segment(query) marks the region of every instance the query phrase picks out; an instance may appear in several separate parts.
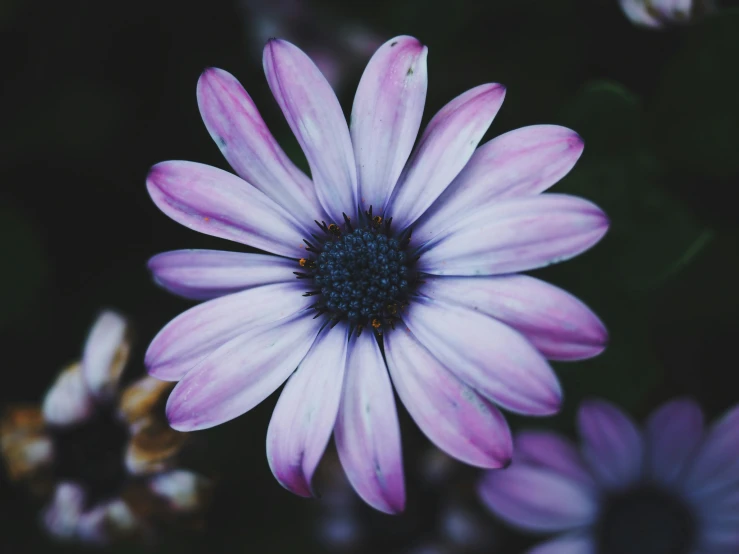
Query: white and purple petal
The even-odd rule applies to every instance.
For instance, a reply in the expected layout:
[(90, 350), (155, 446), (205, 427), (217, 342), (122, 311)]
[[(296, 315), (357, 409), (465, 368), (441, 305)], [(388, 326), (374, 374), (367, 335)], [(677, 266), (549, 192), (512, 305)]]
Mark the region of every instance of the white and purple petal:
[(376, 213), (380, 213), (395, 185), (411, 152), (419, 130), (425, 102), (427, 87), (427, 48), (416, 39), (408, 36), (399, 36), (388, 41), (379, 48), (370, 61), (361, 78), (354, 101), (351, 118), (351, 136), (356, 160), (360, 205), (363, 210), (368, 210), (371, 205)]
[(428, 275), (418, 293), (447, 303), (456, 304), (492, 317), (522, 333), (546, 358), (558, 360), (578, 360), (596, 356), (604, 350), (608, 339), (608, 334), (602, 322), (591, 310), (575, 297), (565, 291), (538, 279), (523, 275), (509, 275), (490, 277), (453, 277)]
[(263, 325), (227, 342), (186, 374), (173, 390), (168, 400), (166, 410), (170, 425), (178, 431), (190, 431), (209, 428), (233, 419), (252, 409), (278, 388), (298, 366), (313, 343), (323, 322), (312, 318), (312, 312), (302, 312), (292, 317)]
[(187, 161), (169, 161), (160, 163), (152, 167), (147, 177), (147, 188), (154, 203), (168, 216), (182, 225), (202, 233), (241, 243), (279, 255), (297, 258), (301, 257), (304, 235), (302, 228), (290, 214), (266, 195), (235, 175), (214, 167)]
[(148, 266), (156, 282), (169, 291), (183, 297), (196, 300), (208, 300), (258, 286), (276, 283), (295, 281), (294, 271), (299, 267), (294, 260), (270, 255), (210, 250), (178, 250), (159, 254), (149, 259)]
[(400, 328), (383, 336), (388, 368), (397, 392), (410, 414), (421, 429), (438, 447), (459, 460), (478, 467), (499, 468), (509, 464), (512, 454), (512, 441), (508, 425), (499, 410), (468, 385), (462, 382), (445, 367), (407, 330)]
[(663, 405), (651, 414), (645, 428), (646, 446), (648, 450), (648, 470), (652, 478), (664, 484), (670, 484), (678, 480), (701, 444), (703, 439), (704, 419), (703, 413), (699, 405), (691, 399), (677, 399)]
[(405, 506), (405, 493), (399, 423), (391, 384), (381, 352), (373, 333), (366, 332), (350, 341), (345, 380), (335, 431), (336, 445), (340, 460), (349, 481), (362, 499), (374, 508), (387, 513), (398, 513), (403, 511)]
[[(562, 397), (560, 385), (550, 366), (537, 350), (519, 333), (501, 322), (471, 310), (427, 298), (417, 297), (402, 315), (402, 320), (422, 345), (447, 368), (454, 372), (456, 376), (488, 398), (507, 409), (515, 412), (532, 415), (550, 415), (558, 411)], [(404, 332), (402, 326), (395, 332)]]
[(469, 160), (502, 104), (506, 89), (500, 84), (485, 84), (474, 88), (453, 99), (432, 118), (421, 137), (384, 209), (385, 216), (392, 216), (394, 225), (399, 229), (404, 229), (413, 224), (439, 196), (459, 173)]
[(587, 461), (592, 473), (603, 487), (610, 489), (623, 489), (634, 483), (643, 475), (645, 451), (641, 433), (629, 416), (613, 404), (602, 400), (589, 400), (580, 404), (577, 423), (582, 442), (583, 457)]
[(542, 543), (527, 551), (527, 554), (597, 554), (598, 550), (593, 536), (585, 532), (573, 532), (551, 540)]
[(721, 497), (739, 489), (739, 405), (736, 405), (719, 420), (713, 424), (686, 471), (683, 485), (686, 493), (692, 498), (703, 503), (719, 502)]
[(636, 25), (658, 29), (663, 27), (663, 22), (652, 13), (648, 9), (646, 0), (619, 0), (620, 6), (630, 21)]
[(89, 393), (96, 398), (103, 399), (109, 398), (115, 394), (123, 370), (128, 359), (130, 348), (127, 322), (122, 316), (112, 311), (105, 311), (98, 317), (88, 335), (84, 348), (82, 358), (82, 373)]
[(439, 275), (495, 275), (535, 269), (572, 258), (590, 248), (601, 239), (608, 229), (608, 219), (600, 209), (589, 201), (568, 195), (548, 194), (537, 196), (511, 199), (485, 206), (446, 229), (421, 248), (417, 269), (423, 272)]
[(348, 326), (338, 325), (332, 328), (327, 325), (317, 337), (316, 341), (287, 383), (278, 401), (268, 427), (267, 438), (267, 457), (274, 476), (285, 488), (298, 495), (309, 496), (313, 495), (311, 485), (312, 477), (330, 439), (336, 420), (340, 402), (347, 359), (347, 344)]
[(210, 134), (231, 166), (240, 177), (297, 217), (299, 222), (311, 222), (325, 217), (311, 180), (292, 163), (270, 132), (251, 98), (234, 76), (222, 69), (210, 68), (205, 70), (198, 81), (197, 92), (198, 105), (204, 122)]
[(421, 245), (430, 240), (445, 228), (471, 215), (483, 206), (509, 198), (536, 195), (546, 190), (556, 183), (570, 171), (582, 153), (584, 146), (581, 137), (572, 130), (554, 125), (534, 125), (514, 130), (494, 138), (476, 150), (469, 162), (444, 192), (414, 225), (412, 245)]
[(74, 538), (77, 532), (78, 523), (83, 512), (86, 496), (83, 488), (77, 483), (62, 481), (56, 485), (51, 500), (44, 510), (41, 519), (44, 527), (50, 535), (56, 538), (67, 540)]
[(148, 482), (149, 489), (159, 497), (166, 501), (168, 508), (172, 511), (178, 513), (193, 513), (204, 506), (207, 492), (210, 488), (210, 480), (188, 470), (177, 469), (152, 476)]
[(506, 469), (486, 471), (478, 487), (478, 492), (485, 505), (493, 512), (506, 521), (516, 526), (531, 530), (552, 532), (572, 529), (588, 525), (596, 519), (598, 505), (597, 500), (590, 489), (575, 481), (569, 480), (556, 472), (515, 463)]
[(42, 405), (42, 410), (45, 421), (56, 426), (67, 426), (82, 422), (92, 414), (95, 408), (93, 398), (88, 390), (79, 364), (75, 364), (61, 372), (45, 396)]
[(553, 471), (570, 480), (580, 483), (585, 487), (595, 490), (596, 484), (581, 456), (579, 451), (571, 441), (555, 433), (546, 431), (526, 431), (516, 434), (514, 441), (514, 464), (524, 464)]
[(284, 40), (272, 39), (266, 45), (263, 58), (264, 71), (270, 88), (286, 119), (307, 158), (319, 200), (333, 222), (340, 223), (344, 212), (351, 218), (355, 215), (357, 204), (357, 181), (354, 155), (349, 131), (340, 105), (330, 85), (310, 58), (296, 46)]
[(151, 376), (168, 381), (178, 381), (191, 369), (224, 344), (258, 326), (286, 318), (304, 309), (314, 301), (310, 298), (302, 296), (306, 288), (298, 281), (262, 286), (214, 299), (191, 308), (170, 321), (156, 336), (149, 346), (145, 356), (145, 364)]

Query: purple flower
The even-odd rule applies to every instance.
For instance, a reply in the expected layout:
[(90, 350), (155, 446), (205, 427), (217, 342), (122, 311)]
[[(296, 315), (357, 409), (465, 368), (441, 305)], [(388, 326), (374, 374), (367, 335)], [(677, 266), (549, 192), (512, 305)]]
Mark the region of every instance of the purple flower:
[(639, 26), (660, 29), (674, 25), (688, 23), (697, 18), (716, 10), (715, 0), (619, 0), (622, 9), (631, 22)]
[(643, 430), (637, 428), (627, 415), (611, 404), (603, 401), (588, 401), (580, 407), (578, 422), (582, 445), (579, 451), (565, 438), (549, 432), (523, 432), (515, 438), (516, 453), (513, 464), (504, 471), (487, 471), (479, 486), (481, 498), (493, 512), (514, 525), (537, 532), (566, 532), (563, 536), (534, 548), (530, 554), (613, 554), (626, 552), (636, 554), (726, 554), (739, 551), (739, 405), (705, 431), (701, 408), (689, 399), (678, 399), (663, 405), (652, 414)]
[(168, 252), (155, 257), (148, 263), (160, 285), (187, 298), (209, 300), (174, 319), (155, 337), (145, 357), (151, 376), (177, 382), (166, 409), (174, 429), (205, 429), (233, 419), (257, 405), (287, 380), (268, 429), (267, 452), (271, 469), (281, 484), (298, 495), (311, 496), (311, 478), (333, 431), (346, 475), (363, 500), (381, 511), (399, 512), (405, 501), (399, 428), (391, 381), (411, 415), (434, 443), (465, 463), (490, 468), (505, 466), (511, 457), (510, 431), (497, 405), (522, 414), (547, 415), (559, 410), (561, 388), (546, 359), (575, 360), (598, 355), (608, 338), (604, 326), (588, 308), (566, 292), (531, 277), (515, 274), (573, 257), (595, 244), (606, 233), (608, 219), (593, 203), (567, 195), (540, 194), (569, 172), (584, 148), (578, 135), (563, 127), (540, 125), (512, 131), (475, 149), (504, 100), (502, 85), (483, 84), (450, 101), (430, 122), (411, 153), (421, 122), (427, 87), (426, 48), (411, 36), (389, 40), (374, 54), (359, 83), (349, 128), (330, 86), (310, 59), (291, 43), (272, 39), (264, 50), (264, 67), (269, 85), (310, 163), (312, 181), (293, 165), (272, 137), (249, 96), (230, 73), (210, 68), (199, 79), (197, 97), (205, 125), (238, 175), (193, 162), (173, 161), (154, 165), (146, 181), (151, 197), (164, 213), (192, 229), (268, 251), (274, 255), (195, 250)]
[(0, 420), (0, 451), (11, 479), (26, 483), (31, 491), (46, 501), (41, 520), (46, 531), (54, 538), (100, 544), (123, 540), (153, 538), (158, 525), (176, 518), (196, 519), (204, 507), (210, 483), (206, 479), (190, 471), (176, 468), (176, 458), (187, 436), (171, 429), (164, 418), (163, 401), (172, 385), (146, 376), (124, 388), (120, 388), (119, 381), (129, 356), (129, 333), (125, 319), (113, 312), (105, 312), (97, 320), (88, 337), (81, 362), (73, 364), (61, 372), (40, 406), (11, 406)]

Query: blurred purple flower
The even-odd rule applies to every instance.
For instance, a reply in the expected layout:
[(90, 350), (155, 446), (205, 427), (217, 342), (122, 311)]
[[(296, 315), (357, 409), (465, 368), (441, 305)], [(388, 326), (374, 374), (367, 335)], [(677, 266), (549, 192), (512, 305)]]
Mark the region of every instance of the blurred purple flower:
[(739, 406), (735, 407), (705, 432), (701, 408), (689, 399), (679, 399), (665, 404), (652, 413), (643, 430), (637, 428), (628, 416), (612, 404), (602, 401), (590, 401), (581, 405), (578, 422), (582, 445), (580, 452), (562, 436), (546, 432), (527, 432), (516, 435), (514, 463), (506, 470), (486, 472), (479, 486), (480, 497), (493, 512), (514, 525), (537, 532), (566, 532), (561, 537), (533, 548), (530, 554), (621, 554), (726, 554), (739, 551)]
[(373, 56), (360, 81), (348, 128), (337, 99), (318, 69), (302, 51), (286, 41), (270, 40), (264, 51), (264, 67), (269, 85), (307, 157), (313, 181), (292, 164), (267, 129), (250, 97), (233, 76), (219, 69), (208, 69), (198, 82), (197, 99), (207, 128), (239, 177), (216, 168), (185, 161), (162, 162), (151, 169), (146, 183), (152, 199), (163, 212), (189, 228), (268, 251), (275, 255), (196, 250), (168, 252), (154, 257), (148, 264), (160, 285), (184, 297), (209, 301), (183, 313), (157, 334), (145, 357), (151, 376), (178, 382), (166, 407), (171, 426), (187, 431), (212, 427), (249, 411), (287, 380), (268, 429), (267, 452), (272, 471), (283, 486), (300, 495), (311, 496), (311, 478), (333, 431), (343, 468), (364, 501), (385, 512), (402, 511), (405, 501), (399, 429), (391, 381), (414, 420), (435, 444), (466, 463), (485, 468), (504, 467), (512, 457), (510, 431), (497, 405), (522, 414), (547, 415), (559, 410), (562, 389), (546, 359), (575, 360), (596, 356), (604, 349), (608, 333), (598, 318), (575, 297), (538, 279), (516, 273), (574, 257), (599, 241), (609, 225), (606, 216), (595, 205), (579, 198), (556, 194), (539, 195), (571, 170), (584, 148), (578, 134), (559, 126), (537, 125), (512, 131), (476, 148), (504, 100), (502, 85), (483, 84), (450, 101), (431, 121), (411, 153), (420, 126), (427, 88), (426, 47), (410, 36), (389, 40)]
[(334, 89), (338, 90), (355, 69), (359, 69), (382, 44), (382, 39), (370, 29), (358, 22), (342, 18), (330, 12), (323, 11), (315, 3), (308, 0), (240, 0), (240, 6), (244, 14), (249, 42), (256, 58), (261, 58), (263, 48), (265, 43), (274, 37), (282, 37), (292, 42), (300, 43), (305, 51)]
[(11, 479), (24, 482), (39, 496), (49, 499), (41, 517), (44, 528), (55, 538), (101, 544), (130, 539), (151, 539), (156, 521), (196, 517), (203, 508), (209, 486), (207, 480), (187, 470), (176, 469), (175, 460), (184, 443), (185, 435), (171, 429), (164, 418), (163, 401), (172, 385), (146, 376), (121, 390), (119, 381), (129, 355), (129, 334), (125, 320), (115, 312), (104, 312), (92, 328), (85, 346), (82, 361), (64, 369), (46, 395), (41, 406), (17, 406), (8, 408), (0, 421), (0, 451)]
[(689, 23), (700, 17), (717, 10), (714, 0), (619, 0), (622, 10), (635, 25), (657, 29), (661, 29), (669, 26)]

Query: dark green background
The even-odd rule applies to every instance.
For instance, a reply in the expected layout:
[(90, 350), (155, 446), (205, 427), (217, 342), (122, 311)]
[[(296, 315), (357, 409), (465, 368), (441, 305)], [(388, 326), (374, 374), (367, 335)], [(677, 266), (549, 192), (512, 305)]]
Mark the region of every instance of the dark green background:
[[(736, 346), (739, 335), (739, 223), (735, 198), (739, 179), (739, 11), (724, 1), (725, 12), (692, 26), (658, 33), (632, 27), (611, 0), (537, 0), (497, 1), (386, 0), (352, 3), (324, 0), (315, 3), (335, 16), (359, 19), (383, 37), (411, 33), (429, 46), (429, 90), (425, 120), (455, 95), (483, 82), (496, 81), (508, 86), (506, 102), (486, 138), (528, 124), (558, 122), (581, 133), (587, 147), (578, 165), (554, 190), (582, 195), (597, 202), (613, 219), (610, 233), (596, 248), (573, 261), (536, 273), (576, 294), (594, 308), (611, 330), (612, 344), (602, 357), (583, 363), (555, 364), (567, 393), (563, 414), (551, 419), (511, 423), (556, 427), (570, 433), (578, 400), (593, 394), (618, 402), (640, 419), (662, 400), (691, 393), (713, 418), (738, 400)], [(227, 167), (199, 118), (194, 87), (203, 68), (217, 65), (235, 74), (253, 97), (279, 141), (300, 165), (305, 161), (269, 93), (241, 11), (234, 2), (127, 1), (123, 2), (0, 0), (0, 50), (4, 59), (0, 111), (0, 320), (2, 363), (1, 403), (38, 400), (60, 367), (78, 356), (87, 330), (100, 308), (113, 307), (130, 316), (139, 334), (132, 370), (139, 371), (144, 347), (160, 327), (190, 304), (153, 286), (144, 264), (150, 256), (164, 250), (192, 247), (235, 249), (239, 246), (189, 231), (161, 214), (149, 199), (143, 181), (150, 165), (166, 159), (186, 159)], [(198, 433), (187, 464), (220, 480), (206, 532), (173, 536), (157, 549), (162, 552), (320, 552), (311, 525), (322, 504), (289, 495), (272, 479), (263, 450), (266, 429), (276, 394), (250, 413), (215, 430)], [(366, 516), (382, 551), (405, 546), (434, 527), (432, 503), (413, 483), (416, 459), (428, 443), (402, 413), (406, 470), (410, 483), (407, 516)], [(0, 549), (4, 552), (75, 551), (51, 545), (36, 528), (36, 505), (0, 471)], [(504, 552), (517, 553), (530, 540), (502, 528), (490, 517)], [(339, 96), (345, 110), (349, 110), (362, 62)]]

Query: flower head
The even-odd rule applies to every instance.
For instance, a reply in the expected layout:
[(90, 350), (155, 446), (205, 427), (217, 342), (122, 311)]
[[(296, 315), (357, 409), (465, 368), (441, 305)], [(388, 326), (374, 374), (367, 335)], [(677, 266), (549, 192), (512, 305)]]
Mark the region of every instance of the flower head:
[(635, 25), (657, 29), (688, 23), (716, 9), (714, 0), (619, 0), (622, 10)]
[(174, 462), (187, 436), (168, 427), (163, 412), (163, 400), (172, 388), (170, 384), (145, 376), (122, 390), (119, 382), (129, 355), (129, 335), (125, 319), (113, 312), (105, 312), (97, 320), (88, 337), (81, 362), (73, 364), (62, 371), (46, 395), (41, 406), (11, 406), (0, 421), (0, 451), (11, 478), (27, 483), (33, 492), (48, 500), (42, 519), (44, 527), (54, 538), (104, 544), (119, 539), (141, 539), (151, 537), (157, 519), (196, 515), (202, 507), (208, 485), (205, 479), (187, 470), (176, 469)]
[(579, 301), (561, 289), (516, 273), (571, 258), (595, 244), (607, 232), (607, 217), (591, 202), (564, 195), (539, 195), (570, 171), (583, 149), (578, 135), (563, 127), (541, 125), (515, 130), (476, 148), (504, 100), (505, 89), (499, 84), (482, 84), (451, 101), (432, 118), (414, 149), (427, 89), (426, 48), (411, 36), (389, 40), (374, 54), (359, 83), (348, 128), (335, 94), (313, 62), (293, 44), (272, 39), (264, 50), (264, 69), (271, 89), (309, 162), (312, 180), (293, 165), (272, 137), (249, 96), (230, 73), (208, 69), (198, 81), (198, 101), (205, 125), (238, 176), (194, 162), (168, 161), (153, 167), (146, 182), (152, 199), (168, 216), (193, 229), (264, 250), (274, 255), (195, 250), (168, 252), (152, 258), (149, 265), (160, 285), (187, 298), (210, 300), (176, 317), (154, 338), (145, 358), (151, 376), (177, 382), (166, 409), (174, 429), (199, 430), (226, 422), (253, 408), (287, 380), (268, 429), (267, 452), (272, 472), (288, 490), (310, 496), (312, 475), (333, 431), (342, 464), (352, 485), (367, 503), (386, 512), (402, 510), (405, 500), (398, 422), (391, 381), (411, 415), (433, 442), (460, 460), (481, 467), (504, 467), (511, 457), (510, 431), (497, 405), (523, 414), (546, 415), (559, 410), (561, 388), (546, 359), (573, 360), (596, 356), (605, 347), (606, 331), (597, 317)]
[(585, 553), (684, 554), (699, 552), (707, 554), (735, 552), (739, 549), (739, 534), (737, 524), (739, 517), (739, 405), (704, 432), (702, 411), (696, 403), (687, 399), (678, 399), (663, 405), (651, 415), (644, 428), (640, 429), (618, 407), (603, 401), (587, 401), (580, 407), (578, 423), (582, 444), (580, 452), (565, 438), (549, 432), (523, 432), (515, 438), (516, 453), (513, 464), (505, 470), (487, 472), (479, 485), (480, 496), (491, 510), (514, 525), (538, 532), (567, 532), (563, 536), (534, 548), (531, 553), (562, 554)]

